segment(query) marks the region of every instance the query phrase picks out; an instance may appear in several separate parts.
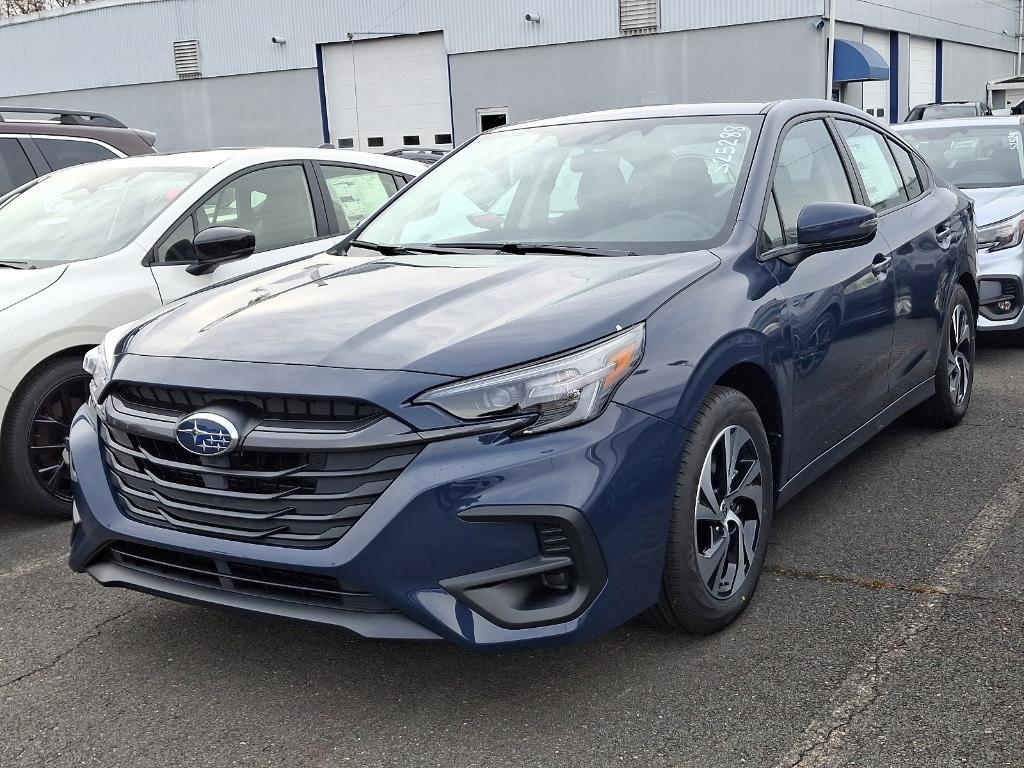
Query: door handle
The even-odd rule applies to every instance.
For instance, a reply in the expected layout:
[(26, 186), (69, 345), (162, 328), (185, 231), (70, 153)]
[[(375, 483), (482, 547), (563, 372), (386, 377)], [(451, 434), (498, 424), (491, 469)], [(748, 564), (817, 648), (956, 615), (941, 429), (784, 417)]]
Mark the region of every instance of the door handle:
[(887, 274), (891, 268), (893, 261), (892, 255), (878, 254), (874, 258), (871, 269), (875, 276), (882, 280), (886, 278)]
[(938, 243), (942, 249), (948, 248), (951, 242), (953, 235), (952, 227), (946, 224), (941, 224), (936, 227), (935, 232)]

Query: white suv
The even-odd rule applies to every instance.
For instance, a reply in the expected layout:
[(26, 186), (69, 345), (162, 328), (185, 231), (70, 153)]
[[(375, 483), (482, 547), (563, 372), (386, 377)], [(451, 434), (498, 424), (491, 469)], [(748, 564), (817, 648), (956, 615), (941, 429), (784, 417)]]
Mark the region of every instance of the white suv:
[(81, 368), (85, 351), (100, 343), (105, 333), (186, 295), (247, 274), (326, 251), (426, 166), (412, 160), (341, 150), (284, 148), (225, 150), (147, 156), (100, 162), (68, 169), (37, 179), (0, 199), (0, 479), (5, 499), (30, 514), (69, 517), (71, 486), (64, 454), (65, 439), (73, 414), (88, 397), (88, 377)]

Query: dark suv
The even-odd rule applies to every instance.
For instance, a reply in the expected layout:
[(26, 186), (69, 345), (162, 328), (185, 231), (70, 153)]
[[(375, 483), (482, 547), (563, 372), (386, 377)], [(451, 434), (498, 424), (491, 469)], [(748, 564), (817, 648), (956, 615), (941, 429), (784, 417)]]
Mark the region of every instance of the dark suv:
[(915, 106), (911, 109), (904, 122), (924, 121), (928, 120), (953, 119), (992, 115), (992, 110), (988, 105), (982, 102), (937, 102)]
[(67, 167), (95, 161), (154, 152), (155, 133), (129, 128), (111, 116), (100, 113), (40, 108), (0, 106), (0, 196), (41, 175)]

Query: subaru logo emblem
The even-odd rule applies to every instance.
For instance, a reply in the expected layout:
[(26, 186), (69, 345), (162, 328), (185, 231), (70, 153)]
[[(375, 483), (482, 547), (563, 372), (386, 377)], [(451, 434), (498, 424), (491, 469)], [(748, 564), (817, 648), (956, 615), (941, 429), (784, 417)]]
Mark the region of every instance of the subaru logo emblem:
[(201, 456), (218, 456), (229, 452), (235, 448), (239, 441), (239, 435), (235, 426), (225, 418), (214, 413), (199, 412), (190, 415), (179, 421), (174, 431), (177, 441), (186, 451)]

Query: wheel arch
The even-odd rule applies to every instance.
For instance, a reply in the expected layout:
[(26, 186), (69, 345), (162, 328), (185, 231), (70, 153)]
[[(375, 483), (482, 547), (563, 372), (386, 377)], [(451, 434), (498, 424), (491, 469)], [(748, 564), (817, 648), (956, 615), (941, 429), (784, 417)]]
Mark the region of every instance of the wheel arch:
[[(92, 344), (77, 344), (54, 351), (39, 359), (18, 378), (17, 382), (11, 389), (11, 403), (21, 394), (30, 378), (41, 368), (54, 360), (66, 357), (79, 357), (84, 358), (85, 354), (96, 345)], [(4, 409), (0, 419), (4, 429), (6, 429), (10, 410), (10, 402), (8, 407)]]
[(980, 310), (980, 298), (976, 279), (970, 272), (966, 271), (961, 273), (956, 282), (964, 288), (971, 302), (975, 318), (978, 317)]
[(773, 470), (776, 490), (784, 483), (788, 449), (787, 441), (789, 389), (786, 384), (787, 376), (778, 351), (767, 335), (748, 329), (724, 339), (713, 347), (695, 368), (686, 386), (676, 416), (677, 422), (684, 426), (691, 424), (699, 407), (714, 386), (727, 386), (744, 394), (754, 405), (762, 419), (772, 452)]

